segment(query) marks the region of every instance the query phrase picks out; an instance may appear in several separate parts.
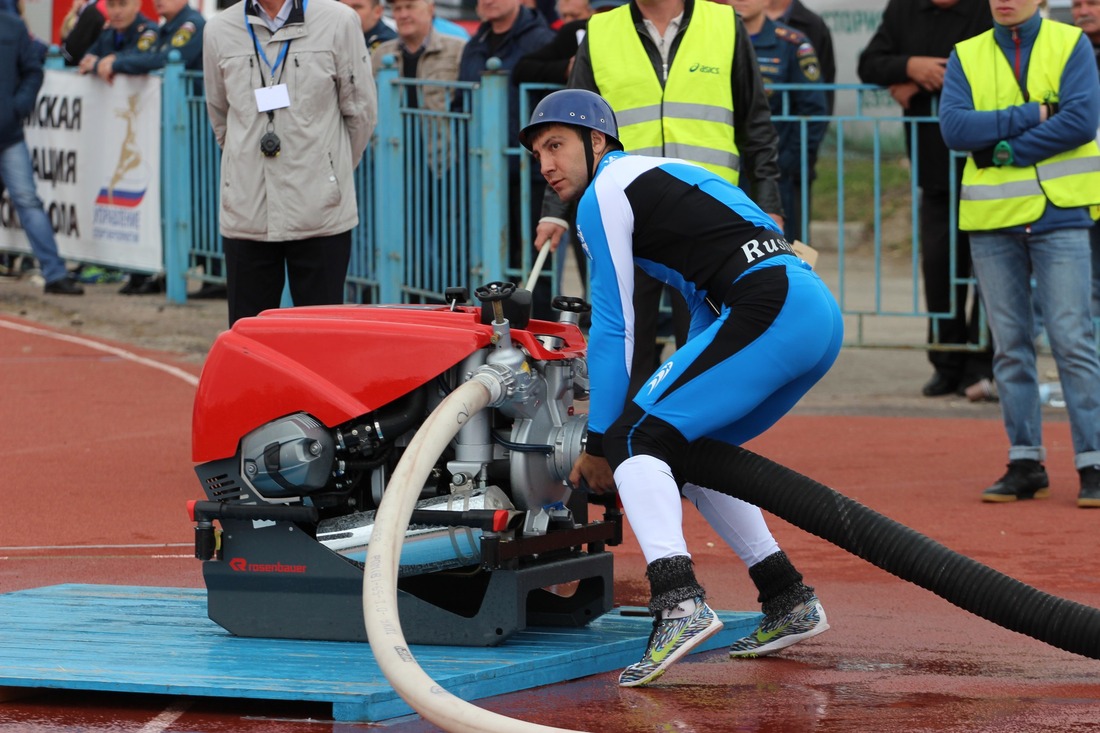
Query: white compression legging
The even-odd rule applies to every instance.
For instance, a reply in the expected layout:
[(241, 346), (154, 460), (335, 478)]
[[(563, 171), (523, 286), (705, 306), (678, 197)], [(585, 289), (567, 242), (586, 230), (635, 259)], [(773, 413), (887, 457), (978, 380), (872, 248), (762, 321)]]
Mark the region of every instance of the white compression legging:
[[(620, 498), (648, 564), (658, 559), (679, 555), (689, 555), (683, 532), (680, 493), (669, 466), (663, 460), (647, 455), (629, 457), (615, 470), (614, 475)], [(759, 508), (743, 501), (707, 488), (688, 483), (684, 485), (683, 493), (697, 508), (710, 525), (749, 568), (779, 550)]]

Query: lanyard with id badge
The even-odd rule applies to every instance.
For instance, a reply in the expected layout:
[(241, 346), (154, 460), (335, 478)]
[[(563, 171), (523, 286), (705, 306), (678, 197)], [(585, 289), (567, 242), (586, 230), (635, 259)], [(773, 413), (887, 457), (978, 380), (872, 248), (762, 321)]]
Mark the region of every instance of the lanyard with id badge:
[[(284, 43), (273, 65), (268, 59), (258, 40), (251, 23), (248, 23), (247, 2), (244, 3), (246, 25), (252, 38), (258, 64), (261, 58), (270, 71), (271, 85), (269, 86), (264, 78), (261, 65), (259, 72), (263, 86), (254, 90), (258, 111), (268, 115), (267, 129), (260, 141), (260, 149), (263, 157), (277, 157), (281, 151), (281, 142), (274, 130), (274, 112), (279, 109), (289, 108), (290, 103), (287, 85), (281, 82), (285, 67), (284, 62), (292, 39)], [(306, 7), (306, 2), (303, 2), (303, 15)]]

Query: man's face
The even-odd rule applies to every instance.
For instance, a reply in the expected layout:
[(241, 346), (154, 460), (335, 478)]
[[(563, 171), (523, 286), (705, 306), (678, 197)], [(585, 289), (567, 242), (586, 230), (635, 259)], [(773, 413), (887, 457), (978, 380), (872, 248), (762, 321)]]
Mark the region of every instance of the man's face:
[(154, 7), (159, 15), (169, 20), (173, 19), (177, 15), (187, 6), (189, 0), (153, 0)]
[(761, 16), (769, 5), (769, 0), (732, 0), (726, 4), (732, 5), (745, 22), (751, 23)]
[(1074, 22), (1094, 43), (1100, 42), (1100, 0), (1073, 0), (1071, 10)]
[(1015, 27), (1030, 19), (1037, 11), (1041, 0), (990, 0), (990, 6), (993, 18), (997, 23), (1009, 27)]
[(139, 0), (107, 0), (106, 13), (109, 25), (112, 28), (120, 31), (125, 29), (133, 23), (137, 16), (140, 9)]
[[(539, 130), (532, 144), (532, 152), (545, 179), (563, 201), (568, 202), (580, 197), (589, 183), (589, 174), (582, 140), (576, 129), (561, 124), (548, 124)], [(586, 130), (584, 134), (591, 134)]]
[(427, 0), (397, 0), (391, 4), (392, 15), (397, 27), (397, 32), (403, 41), (421, 43), (430, 31), (433, 18), (433, 5)]
[(589, 4), (589, 0), (558, 0), (557, 7), (558, 13), (564, 23), (586, 19), (591, 16), (593, 12)]
[(517, 14), (520, 4), (520, 0), (478, 0), (477, 5), (477, 14), (482, 21), (491, 23), (497, 21), (504, 20)]
[(375, 2), (372, 0), (341, 0), (347, 5), (356, 11), (361, 20), (361, 25), (364, 32), (373, 28), (381, 18), (383, 11), (383, 7), (381, 1)]

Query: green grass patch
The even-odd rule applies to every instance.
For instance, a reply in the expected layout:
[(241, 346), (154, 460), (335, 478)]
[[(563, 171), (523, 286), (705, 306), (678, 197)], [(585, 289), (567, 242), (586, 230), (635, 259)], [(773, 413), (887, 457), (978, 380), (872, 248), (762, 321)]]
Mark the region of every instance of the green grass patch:
[(875, 160), (869, 156), (847, 156), (843, 162), (843, 180), (839, 175), (835, 151), (823, 150), (817, 161), (812, 203), (812, 220), (838, 221), (838, 190), (843, 190), (845, 221), (863, 223), (869, 226), (874, 224), (876, 204), (881, 208), (881, 218), (885, 220), (903, 212), (907, 217), (911, 209), (910, 169), (907, 158), (893, 156), (881, 159), (879, 170), (879, 192), (877, 198), (875, 188)]

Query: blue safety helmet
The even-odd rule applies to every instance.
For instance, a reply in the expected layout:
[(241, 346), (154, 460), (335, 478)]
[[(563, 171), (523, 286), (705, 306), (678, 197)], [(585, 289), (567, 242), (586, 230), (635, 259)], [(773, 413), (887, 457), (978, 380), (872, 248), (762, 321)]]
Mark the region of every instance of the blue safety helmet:
[(564, 89), (552, 93), (539, 102), (533, 111), (530, 123), (519, 132), (519, 141), (526, 149), (531, 150), (531, 140), (537, 128), (545, 124), (556, 123), (592, 129), (604, 133), (617, 149), (624, 149), (618, 138), (618, 129), (614, 112), (605, 100), (599, 95), (590, 91), (579, 89)]

